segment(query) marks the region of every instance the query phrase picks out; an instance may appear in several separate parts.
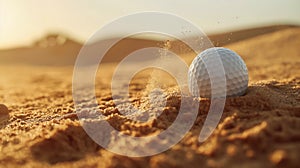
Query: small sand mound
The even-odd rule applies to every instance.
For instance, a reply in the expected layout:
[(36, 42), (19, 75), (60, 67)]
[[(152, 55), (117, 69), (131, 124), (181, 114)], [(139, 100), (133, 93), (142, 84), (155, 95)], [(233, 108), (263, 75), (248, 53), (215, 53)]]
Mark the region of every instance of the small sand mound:
[(7, 115), (9, 113), (8, 109), (4, 104), (0, 104), (0, 115)]

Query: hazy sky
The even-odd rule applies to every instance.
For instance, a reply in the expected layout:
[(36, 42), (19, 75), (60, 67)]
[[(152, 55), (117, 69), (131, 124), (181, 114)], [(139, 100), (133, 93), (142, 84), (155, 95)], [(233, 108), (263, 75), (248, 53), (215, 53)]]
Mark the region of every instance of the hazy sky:
[(84, 41), (105, 24), (118, 17), (141, 11), (157, 11), (173, 13), (183, 17), (191, 21), (202, 28), (207, 33), (216, 32), (220, 32), (262, 25), (279, 24), (296, 24), (300, 25), (300, 0), (204, 0), (0, 0), (0, 48), (10, 47), (27, 44), (49, 32), (61, 32), (73, 37), (78, 40)]

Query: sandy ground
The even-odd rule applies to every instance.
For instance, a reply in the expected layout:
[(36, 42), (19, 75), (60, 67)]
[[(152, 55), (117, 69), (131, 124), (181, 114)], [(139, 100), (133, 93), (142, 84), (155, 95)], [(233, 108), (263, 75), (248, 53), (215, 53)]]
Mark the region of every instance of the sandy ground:
[[(211, 101), (203, 99), (200, 102), (199, 114), (193, 127), (181, 141), (172, 148), (160, 154), (151, 157), (133, 158), (117, 155), (110, 152), (95, 144), (83, 130), (75, 114), (72, 96), (72, 67), (22, 66), (0, 66), (0, 103), (7, 105), (8, 109), (0, 105), (0, 167), (150, 167), (299, 167), (300, 146), (300, 28), (290, 28), (240, 41), (226, 46), (240, 54), (247, 64), (250, 79), (249, 88), (245, 96), (228, 98), (222, 118), (217, 128), (206, 142), (198, 142), (198, 137), (207, 113)], [(96, 88), (99, 109), (106, 117), (110, 124), (122, 132), (134, 136), (141, 136), (161, 131), (167, 128), (177, 116), (180, 99), (177, 86), (173, 80), (167, 80), (165, 93), (168, 102), (161, 115), (156, 119), (143, 123), (137, 123), (127, 119), (116, 110), (110, 94), (109, 86), (113, 63), (107, 63), (98, 74)], [(132, 102), (137, 105), (142, 104), (143, 96), (142, 92), (146, 90), (145, 85), (149, 78), (148, 72), (136, 75), (130, 86), (130, 93), (132, 97)], [(193, 58), (192, 55), (183, 57), (189, 64)]]

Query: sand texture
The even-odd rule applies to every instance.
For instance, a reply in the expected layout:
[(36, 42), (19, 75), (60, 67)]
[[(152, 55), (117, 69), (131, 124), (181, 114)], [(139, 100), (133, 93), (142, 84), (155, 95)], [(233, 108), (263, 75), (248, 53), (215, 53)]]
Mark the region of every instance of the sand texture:
[[(300, 162), (300, 49), (300, 28), (286, 28), (241, 40), (224, 46), (238, 52), (246, 63), (249, 71), (249, 88), (246, 95), (227, 99), (223, 115), (216, 129), (206, 142), (198, 143), (198, 137), (211, 102), (206, 99), (201, 99), (199, 111), (195, 124), (185, 137), (174, 147), (160, 154), (149, 157), (133, 158), (113, 154), (95, 143), (85, 132), (81, 126), (74, 110), (74, 104), (72, 96), (72, 66), (40, 66), (27, 64), (19, 65), (0, 65), (0, 104), (4, 104), (8, 109), (0, 105), (0, 167), (116, 167), (207, 167), (263, 167), (298, 167)], [(96, 91), (99, 110), (113, 127), (128, 135), (139, 136), (153, 134), (166, 129), (176, 118), (181, 100), (177, 85), (172, 78), (162, 72), (164, 86), (167, 104), (160, 116), (155, 119), (142, 123), (135, 122), (120, 114), (114, 105), (110, 91), (110, 78), (116, 64), (109, 60), (97, 74)], [(143, 106), (147, 100), (142, 93), (147, 91), (146, 84), (149, 80), (149, 72), (144, 72), (135, 76), (130, 85), (131, 102), (137, 106)], [(188, 64), (194, 59), (194, 54), (186, 54), (183, 58)]]

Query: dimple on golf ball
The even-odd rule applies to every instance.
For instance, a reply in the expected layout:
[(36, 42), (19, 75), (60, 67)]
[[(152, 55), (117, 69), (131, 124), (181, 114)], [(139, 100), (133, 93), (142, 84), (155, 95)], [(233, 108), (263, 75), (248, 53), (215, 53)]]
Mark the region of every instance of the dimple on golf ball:
[[(248, 71), (246, 65), (242, 59), (238, 54), (231, 50), (226, 48), (220, 47), (214, 47), (205, 50), (198, 55), (192, 62), (189, 68), (188, 75), (188, 86), (190, 91), (193, 96), (197, 96), (204, 97), (208, 98), (212, 96), (211, 78), (210, 76), (214, 75), (214, 84), (216, 84), (214, 92), (214, 96), (222, 95), (222, 87), (217, 86), (225, 83), (220, 80), (226, 80), (226, 97), (236, 96), (240, 96), (245, 94), (248, 86)], [(220, 64), (216, 63), (221, 61), (224, 68), (225, 77), (221, 78), (220, 76), (218, 79), (218, 71), (220, 71)], [(208, 62), (210, 64), (211, 72), (209, 76), (207, 66)]]

